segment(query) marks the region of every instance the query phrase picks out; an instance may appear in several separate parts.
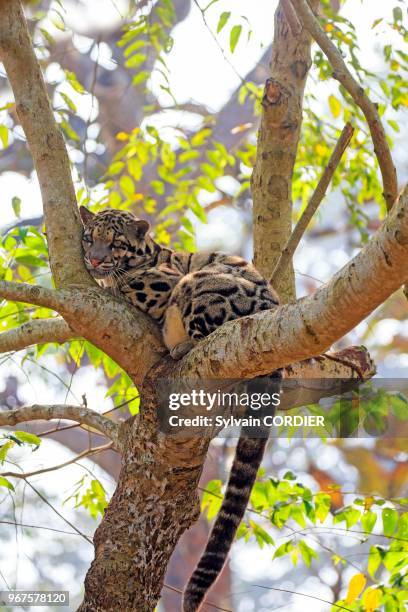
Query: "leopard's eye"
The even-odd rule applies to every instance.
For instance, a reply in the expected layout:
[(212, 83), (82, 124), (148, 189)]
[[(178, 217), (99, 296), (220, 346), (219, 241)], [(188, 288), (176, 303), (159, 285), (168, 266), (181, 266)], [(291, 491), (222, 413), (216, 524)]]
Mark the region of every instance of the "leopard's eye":
[(84, 235), (82, 238), (83, 243), (86, 244), (92, 244), (92, 242), (93, 242), (91, 237), (87, 235)]
[(118, 240), (114, 240), (113, 243), (113, 247), (118, 248), (122, 247), (123, 245), (122, 241)]

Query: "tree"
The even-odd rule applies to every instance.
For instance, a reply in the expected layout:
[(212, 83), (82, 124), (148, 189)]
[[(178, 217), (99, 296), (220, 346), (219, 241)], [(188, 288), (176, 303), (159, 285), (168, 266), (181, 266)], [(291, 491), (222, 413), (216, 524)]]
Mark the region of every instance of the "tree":
[[(83, 338), (120, 367), (123, 381), (140, 389), (140, 411), (120, 425), (84, 405), (33, 405), (0, 413), (0, 424), (7, 426), (38, 419), (67, 419), (89, 426), (105, 435), (122, 457), (122, 467), (116, 490), (94, 537), (95, 558), (86, 577), (84, 600), (79, 610), (154, 610), (159, 598), (168, 561), (182, 533), (197, 519), (199, 512), (197, 488), (211, 437), (173, 439), (160, 432), (157, 420), (157, 380), (254, 378), (285, 366), (287, 377), (369, 379), (375, 371), (366, 349), (354, 347), (332, 354), (325, 354), (331, 345), (364, 319), (407, 281), (406, 260), (408, 253), (408, 189), (398, 198), (395, 170), (378, 109), (355, 78), (327, 33), (314, 13), (320, 3), (301, 0), (280, 1), (276, 13), (270, 72), (263, 92), (261, 120), (252, 185), (255, 264), (266, 277), (272, 277), (285, 303), (280, 309), (226, 324), (177, 363), (166, 356), (158, 328), (146, 317), (95, 285), (83, 265), (77, 201), (87, 203), (86, 191), (75, 192), (66, 146), (53, 112), (20, 2), (0, 0), (0, 52), (15, 99), (15, 110), (26, 137), (41, 187), (50, 268), (55, 288), (31, 284), (23, 268), (0, 282), (0, 295), (7, 301), (38, 306), (40, 316), (0, 334), (1, 351), (15, 350), (34, 345)], [(348, 115), (368, 124), (381, 174), (387, 217), (378, 231), (349, 263), (313, 295), (296, 301), (291, 259), (309, 219), (318, 206), (352, 136), (352, 128), (346, 125), (330, 158), (324, 150), (325, 170), (292, 236), (292, 186), (295, 162), (301, 133), (303, 93), (311, 63), (310, 54), (312, 36), (323, 52), (316, 62), (322, 75), (332, 70), (350, 107)], [(101, 208), (107, 205), (128, 207), (143, 198), (145, 210), (153, 217), (158, 204), (150, 193), (135, 193), (135, 180), (151, 186), (171, 213), (173, 226), (180, 227), (179, 240), (186, 249), (192, 246), (191, 229), (184, 210), (189, 206), (198, 216), (203, 215), (197, 195), (203, 188), (213, 192), (213, 183), (235, 160), (222, 143), (215, 144), (207, 163), (200, 147), (212, 133), (206, 125), (189, 139), (181, 138), (177, 154), (151, 126), (147, 139), (140, 129), (117, 136), (125, 146), (117, 151), (107, 171), (108, 195), (97, 202)], [(149, 53), (139, 52), (150, 44), (155, 59), (168, 44), (167, 28), (174, 22), (173, 4), (164, 1), (157, 14), (162, 24), (142, 19), (131, 24), (121, 38), (129, 68), (137, 70), (132, 82), (143, 87), (149, 75)], [(369, 149), (363, 141), (361, 154), (353, 159), (352, 170), (365, 173)], [(42, 265), (46, 248), (38, 234), (36, 260), (24, 260), (31, 267)], [(243, 26), (232, 27), (229, 41), (232, 49), (237, 45)], [(247, 167), (255, 149), (247, 145), (238, 153)], [(170, 239), (169, 223), (162, 222), (157, 228), (159, 239)], [(59, 122), (67, 137), (75, 139), (70, 122)], [(190, 159), (199, 161), (184, 180), (185, 164)], [(254, 87), (243, 83), (241, 98), (254, 94)], [(77, 91), (83, 87), (71, 72), (67, 77)], [(325, 18), (334, 21), (336, 16), (325, 3)], [(350, 187), (344, 190), (349, 201), (359, 196)], [(340, 103), (336, 97), (331, 102), (335, 116)], [(225, 12), (219, 28), (224, 27), (229, 17)], [(401, 95), (401, 84), (395, 81), (396, 95)], [(327, 497), (315, 502), (327, 508)], [(309, 199), (311, 184), (301, 196)], [(73, 113), (72, 100), (64, 100)]]

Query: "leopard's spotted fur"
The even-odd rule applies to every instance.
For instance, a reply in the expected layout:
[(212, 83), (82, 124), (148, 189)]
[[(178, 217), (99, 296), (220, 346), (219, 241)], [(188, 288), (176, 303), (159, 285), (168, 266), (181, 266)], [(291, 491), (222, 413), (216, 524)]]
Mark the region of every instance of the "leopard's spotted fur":
[[(95, 215), (82, 206), (80, 212), (84, 225), (83, 242), (86, 266), (99, 283), (122, 295), (125, 299), (157, 321), (162, 326), (164, 341), (174, 358), (180, 357), (202, 338), (210, 334), (227, 321), (277, 307), (278, 297), (269, 284), (252, 265), (241, 258), (220, 253), (194, 254), (175, 252), (156, 243), (149, 234), (149, 224), (128, 212), (107, 209)], [(266, 438), (251, 438), (251, 432), (242, 429), (223, 502), (203, 555), (187, 586), (183, 606), (184, 612), (194, 612), (199, 609), (207, 591), (218, 577), (226, 559), (237, 529), (245, 511), (266, 444)], [(272, 393), (280, 389), (280, 373), (275, 373), (270, 380), (269, 389)]]
[(277, 296), (269, 284), (253, 266), (240, 257), (226, 255), (222, 253), (194, 254), (176, 252), (158, 245), (148, 234), (148, 222), (135, 218), (131, 213), (109, 209), (94, 215), (86, 209), (80, 211), (85, 225), (83, 239), (86, 264), (91, 273), (103, 286), (109, 286), (134, 305), (157, 321), (162, 327), (165, 344), (174, 356), (179, 356), (199, 340), (208, 335), (227, 321), (276, 307), (278, 303)]

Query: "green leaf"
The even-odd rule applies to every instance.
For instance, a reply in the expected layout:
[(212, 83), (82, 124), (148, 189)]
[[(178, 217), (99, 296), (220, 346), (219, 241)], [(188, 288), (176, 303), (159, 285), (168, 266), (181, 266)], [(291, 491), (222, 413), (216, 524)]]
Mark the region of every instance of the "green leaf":
[(147, 71), (140, 71), (139, 73), (135, 75), (132, 79), (132, 83), (135, 87), (136, 86), (146, 81), (149, 77), (149, 72)]
[(198, 147), (204, 144), (210, 135), (212, 131), (210, 128), (203, 128), (192, 137), (191, 142), (191, 146), (194, 147)]
[(221, 492), (222, 482), (219, 480), (212, 480), (206, 484), (206, 489), (203, 493), (201, 504), (201, 508), (202, 512), (207, 511), (207, 517), (209, 521), (216, 516), (221, 506), (223, 497)]
[(21, 213), (21, 200), (19, 197), (15, 196), (12, 199), (12, 206), (15, 216), (19, 218)]
[(388, 119), (387, 121), (390, 126), (391, 126), (396, 133), (400, 132), (400, 128), (398, 122), (394, 120)]
[(391, 536), (394, 532), (397, 526), (398, 520), (398, 512), (394, 509), (390, 508), (386, 508), (382, 510), (383, 529), (383, 533), (387, 536)]
[(323, 523), (327, 516), (330, 510), (331, 504), (331, 495), (324, 493), (318, 493), (315, 497), (315, 515), (318, 520)]
[(72, 88), (77, 92), (81, 94), (84, 93), (85, 90), (81, 83), (78, 80), (74, 72), (66, 70), (65, 69), (65, 73), (68, 81)]
[(0, 125), (0, 139), (4, 148), (6, 148), (8, 146), (9, 140), (9, 132), (8, 128), (4, 125)]
[(223, 12), (220, 16), (219, 21), (217, 27), (217, 33), (219, 33), (224, 27), (228, 21), (230, 17), (231, 13), (229, 12)]
[(141, 53), (137, 54), (135, 54), (128, 59), (125, 63), (126, 68), (136, 68), (146, 61), (146, 55)]
[(305, 563), (307, 567), (310, 567), (312, 560), (312, 558), (318, 558), (318, 554), (302, 540), (298, 541), (298, 545), (302, 558)]
[(14, 487), (11, 482), (7, 479), (1, 476), (0, 477), (0, 487), (4, 487), (9, 489), (13, 491), (15, 490)]
[(14, 431), (13, 433), (15, 437), (19, 440), (24, 443), (33, 445), (37, 447), (41, 444), (41, 439), (36, 435), (28, 432), (22, 431)]
[(291, 510), (291, 518), (292, 518), (303, 528), (307, 527), (306, 526), (306, 522), (304, 512), (302, 507), (297, 505), (292, 505)]
[(128, 176), (122, 176), (120, 179), (119, 183), (121, 190), (125, 196), (125, 197), (130, 198), (135, 192), (134, 184), (132, 179)]
[(365, 532), (371, 533), (377, 519), (377, 515), (374, 512), (370, 511), (366, 511), (361, 518), (361, 523), (362, 527)]
[(77, 110), (76, 106), (68, 95), (63, 92), (59, 92), (60, 96), (62, 97), (69, 109), (75, 113), (77, 112)]
[(342, 106), (340, 102), (334, 95), (330, 95), (329, 98), (329, 105), (332, 115), (336, 118), (340, 116), (342, 108)]
[(108, 174), (113, 176), (120, 173), (124, 168), (125, 167), (125, 163), (121, 161), (118, 161), (111, 164), (108, 169)]
[(376, 572), (381, 563), (382, 559), (382, 552), (379, 548), (375, 546), (371, 546), (370, 548), (368, 560), (367, 570), (370, 576), (374, 578)]
[(238, 43), (242, 30), (242, 26), (240, 25), (236, 25), (231, 29), (230, 36), (230, 47), (231, 53), (234, 53), (234, 51)]
[(273, 559), (281, 557), (286, 555), (290, 553), (293, 549), (294, 548), (292, 540), (289, 540), (289, 541), (283, 544), (276, 549), (274, 554)]
[(4, 444), (0, 447), (0, 462), (3, 464), (7, 456), (9, 450), (13, 447), (15, 443), (12, 441), (10, 440)]
[(257, 523), (251, 520), (250, 519), (249, 523), (253, 530), (256, 539), (258, 544), (261, 549), (263, 548), (265, 544), (270, 545), (274, 545), (274, 541), (270, 535), (268, 534), (266, 530)]
[(393, 8), (393, 14), (394, 22), (400, 22), (403, 20), (403, 16), (402, 9), (399, 7), (397, 6)]

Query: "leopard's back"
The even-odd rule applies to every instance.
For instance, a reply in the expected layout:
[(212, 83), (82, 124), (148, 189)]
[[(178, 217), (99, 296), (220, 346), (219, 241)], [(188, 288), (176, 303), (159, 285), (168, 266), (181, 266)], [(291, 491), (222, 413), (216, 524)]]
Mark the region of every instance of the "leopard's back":
[[(241, 258), (218, 253), (214, 253), (204, 256), (193, 256), (189, 272), (182, 277), (172, 291), (169, 301), (164, 324), (164, 339), (169, 349), (173, 350), (178, 343), (189, 341), (193, 344), (214, 331), (226, 322), (258, 312), (276, 307), (278, 303), (278, 297), (269, 284), (257, 271), (253, 266)], [(175, 323), (181, 333), (179, 338), (174, 332)]]

